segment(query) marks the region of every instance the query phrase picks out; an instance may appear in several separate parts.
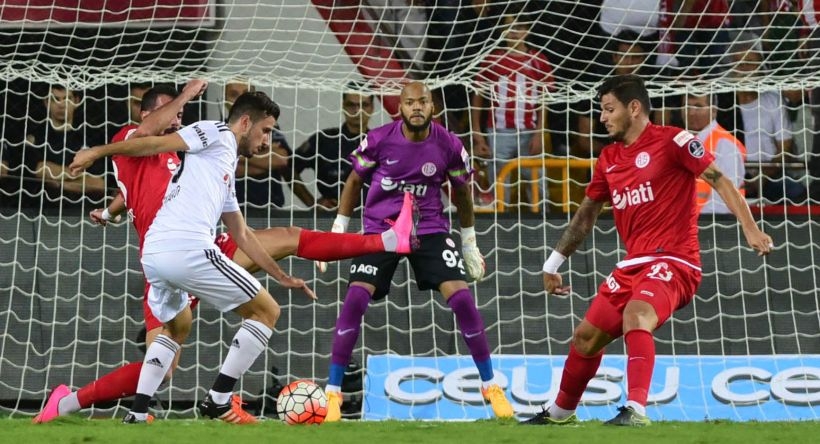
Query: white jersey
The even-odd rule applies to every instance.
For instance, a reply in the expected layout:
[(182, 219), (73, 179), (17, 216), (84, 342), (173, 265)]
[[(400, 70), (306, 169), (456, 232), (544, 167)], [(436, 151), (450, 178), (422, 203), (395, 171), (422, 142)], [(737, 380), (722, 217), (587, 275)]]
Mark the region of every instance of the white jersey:
[(146, 235), (143, 254), (211, 248), (222, 213), (239, 211), (235, 190), (235, 172), (238, 160), (236, 138), (225, 123), (218, 121), (201, 121), (183, 128), (177, 132), (184, 140), (189, 149), (174, 176), (168, 184), (163, 203)]

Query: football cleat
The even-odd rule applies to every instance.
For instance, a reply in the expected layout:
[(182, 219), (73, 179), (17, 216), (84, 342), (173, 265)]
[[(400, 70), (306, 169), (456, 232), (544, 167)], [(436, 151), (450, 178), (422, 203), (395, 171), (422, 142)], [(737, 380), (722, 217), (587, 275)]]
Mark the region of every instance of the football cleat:
[(133, 412), (129, 412), (124, 418), (123, 416), (122, 424), (151, 424), (154, 420), (154, 416), (148, 414), (144, 420), (138, 419)]
[(242, 407), (243, 403), (241, 399), (238, 395), (232, 395), (231, 400), (227, 403), (220, 405), (216, 404), (209, 394), (199, 405), (199, 410), (202, 415), (214, 419), (218, 419), (233, 424), (253, 424), (258, 423), (258, 419), (246, 411)]
[(650, 419), (646, 416), (638, 413), (631, 406), (621, 406), (623, 407), (618, 407), (619, 413), (612, 419), (604, 423), (604, 425), (622, 426), (643, 427), (650, 425), (651, 423)]
[(514, 415), (514, 411), (503, 390), (498, 384), (492, 384), (486, 389), (482, 388), (481, 391), (483, 398), (490, 403), (494, 413), (497, 418), (512, 418)]
[(555, 425), (559, 426), (570, 425), (576, 425), (578, 422), (575, 412), (566, 418), (559, 420), (551, 417), (547, 409), (543, 407), (542, 411), (531, 418), (519, 423), (523, 425)]
[(31, 421), (36, 424), (45, 423), (51, 421), (60, 416), (59, 411), (59, 401), (72, 393), (68, 386), (61, 384), (53, 389), (49, 396), (45, 406), (41, 412)]
[(327, 404), (327, 414), (325, 418), (325, 422), (337, 422), (341, 420), (341, 406), (343, 402), (343, 397), (341, 393), (336, 391), (327, 391), (326, 393), (328, 401)]
[(401, 211), (391, 228), (396, 234), (398, 242), (396, 249), (396, 253), (401, 254), (408, 254), (419, 247), (419, 242), (416, 236), (416, 228), (420, 217), (418, 207), (412, 194), (405, 191), (404, 199)]

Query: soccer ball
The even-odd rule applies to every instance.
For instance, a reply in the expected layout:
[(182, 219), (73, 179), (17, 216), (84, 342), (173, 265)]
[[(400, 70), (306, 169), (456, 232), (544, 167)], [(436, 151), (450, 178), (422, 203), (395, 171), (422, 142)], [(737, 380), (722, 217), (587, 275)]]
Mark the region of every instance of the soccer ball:
[(280, 419), (288, 424), (321, 424), (324, 420), (327, 414), (327, 409), (328, 401), (325, 392), (316, 384), (312, 381), (303, 379), (292, 382), (281, 390), (277, 400), (277, 410)]

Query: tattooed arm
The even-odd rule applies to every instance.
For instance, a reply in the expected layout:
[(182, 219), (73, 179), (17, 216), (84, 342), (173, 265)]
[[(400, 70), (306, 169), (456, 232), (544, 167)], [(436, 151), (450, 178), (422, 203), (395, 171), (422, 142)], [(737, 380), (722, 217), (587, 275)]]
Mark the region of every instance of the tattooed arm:
[(604, 202), (599, 202), (585, 197), (576, 213), (563, 233), (557, 245), (543, 267), (543, 277), (544, 287), (547, 293), (561, 296), (568, 295), (572, 289), (568, 286), (562, 286), (562, 278), (557, 270), (570, 254), (572, 254), (583, 241), (592, 229), (603, 206)]
[(744, 198), (735, 187), (729, 179), (728, 180), (713, 162), (701, 175), (700, 178), (707, 182), (720, 196), (730, 210), (736, 217), (740, 223), (747, 241), (750, 247), (757, 251), (759, 255), (764, 255), (769, 253), (773, 247), (773, 243), (771, 238), (760, 230), (755, 223), (748, 205)]
[(583, 241), (592, 229), (605, 202), (595, 201), (585, 196), (578, 210), (563, 233), (555, 249), (557, 251), (566, 257), (572, 254)]

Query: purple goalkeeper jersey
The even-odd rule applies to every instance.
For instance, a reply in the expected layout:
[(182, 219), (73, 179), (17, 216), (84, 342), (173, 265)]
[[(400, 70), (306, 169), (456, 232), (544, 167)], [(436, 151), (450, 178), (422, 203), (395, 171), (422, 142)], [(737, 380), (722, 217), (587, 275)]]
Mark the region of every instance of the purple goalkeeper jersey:
[(417, 228), (417, 234), (446, 233), (450, 230), (449, 220), (444, 213), (441, 191), (444, 183), (449, 180), (455, 189), (469, 183), (471, 171), (469, 156), (460, 140), (438, 123), (431, 122), (429, 138), (420, 142), (413, 142), (406, 139), (402, 132), (402, 121), (398, 120), (370, 131), (350, 157), (354, 170), (370, 185), (363, 212), (363, 224), (365, 233), (382, 233), (391, 227), (384, 219), (395, 220), (400, 212), (405, 191), (413, 193), (421, 215)]

